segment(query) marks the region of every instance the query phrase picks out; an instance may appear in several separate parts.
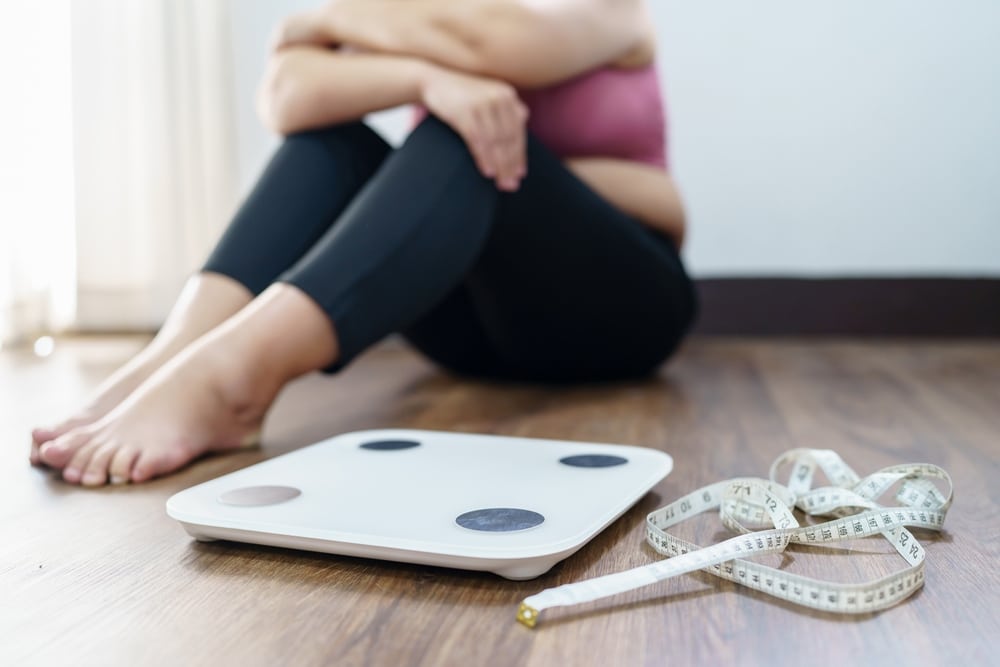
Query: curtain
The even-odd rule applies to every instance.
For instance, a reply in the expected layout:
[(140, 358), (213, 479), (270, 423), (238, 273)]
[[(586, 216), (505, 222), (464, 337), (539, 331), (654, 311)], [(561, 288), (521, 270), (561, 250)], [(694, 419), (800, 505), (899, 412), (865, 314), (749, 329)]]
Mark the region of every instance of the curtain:
[(22, 341), (70, 325), (73, 317), (75, 265), (70, 46), (70, 0), (50, 0), (44, 3), (3, 3), (0, 7), (0, 79), (4, 86), (0, 98), (0, 344)]
[(161, 322), (184, 280), (198, 266), (232, 213), (236, 195), (236, 156), (231, 52), (227, 0), (89, 0), (73, 3), (72, 15), (76, 193), (76, 314), (74, 325), (77, 329), (112, 330), (154, 328)]

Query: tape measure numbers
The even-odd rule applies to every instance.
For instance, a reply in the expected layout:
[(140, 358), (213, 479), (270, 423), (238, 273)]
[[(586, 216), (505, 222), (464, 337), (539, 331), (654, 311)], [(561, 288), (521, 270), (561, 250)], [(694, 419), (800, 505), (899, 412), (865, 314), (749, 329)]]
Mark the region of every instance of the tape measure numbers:
[[(799, 605), (836, 613), (867, 613), (891, 607), (915, 592), (924, 582), (925, 551), (906, 527), (941, 530), (954, 493), (951, 478), (942, 468), (929, 464), (908, 464), (886, 467), (861, 479), (833, 450), (795, 449), (782, 454), (771, 466), (770, 478), (736, 478), (703, 487), (646, 516), (646, 540), (665, 560), (616, 573), (549, 589), (525, 599), (517, 612), (517, 621), (534, 628), (542, 611), (553, 607), (575, 605), (614, 595), (699, 569)], [(791, 574), (747, 559), (784, 550), (791, 544), (814, 545), (880, 535), (887, 539), (908, 564), (904, 569), (876, 580), (858, 584), (844, 584)], [(704, 512), (718, 508), (722, 524), (739, 534), (727, 540), (703, 548), (665, 532), (671, 527)], [(802, 526), (794, 516), (793, 507), (811, 516), (830, 517), (826, 522)], [(884, 507), (875, 502), (897, 483), (896, 506)], [(815, 469), (819, 468), (833, 485), (812, 488)], [(786, 485), (775, 482), (781, 469), (792, 466)], [(944, 495), (931, 480), (942, 480), (948, 488)]]

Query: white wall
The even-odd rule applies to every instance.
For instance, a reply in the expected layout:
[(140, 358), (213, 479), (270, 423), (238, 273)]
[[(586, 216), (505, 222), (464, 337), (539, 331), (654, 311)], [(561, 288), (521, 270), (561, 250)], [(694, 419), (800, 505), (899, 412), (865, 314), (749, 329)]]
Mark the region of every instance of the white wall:
[(274, 146), (276, 142), (260, 125), (255, 116), (255, 91), (266, 61), (268, 42), (273, 28), (283, 16), (320, 3), (316, 0), (227, 0), (231, 18), (231, 41), (234, 63), (233, 69), (237, 115), (237, 146), (240, 166), (239, 181), (242, 190), (246, 191), (252, 184)]
[[(232, 46), (235, 65), (234, 83), (237, 112), (237, 146), (239, 162), (239, 183), (244, 191), (250, 188), (278, 141), (262, 128), (255, 115), (255, 99), (257, 86), (265, 65), (269, 42), (274, 28), (284, 16), (322, 4), (319, 0), (228, 0), (232, 25)], [(405, 136), (409, 114), (404, 108), (371, 115), (367, 121), (375, 126), (393, 143), (398, 143)]]
[[(1000, 4), (994, 0), (963, 0), (954, 4), (927, 0), (841, 0), (833, 2), (705, 0), (700, 2), (650, 0), (661, 38), (660, 59), (671, 124), (671, 160), (691, 213), (691, 235), (685, 254), (697, 275), (1000, 275)], [(241, 183), (249, 187), (274, 142), (257, 126), (252, 113), (253, 90), (263, 64), (269, 27), (284, 13), (316, 4), (315, 0), (229, 0), (233, 9)], [(403, 128), (401, 115), (381, 116), (378, 125), (398, 137)]]

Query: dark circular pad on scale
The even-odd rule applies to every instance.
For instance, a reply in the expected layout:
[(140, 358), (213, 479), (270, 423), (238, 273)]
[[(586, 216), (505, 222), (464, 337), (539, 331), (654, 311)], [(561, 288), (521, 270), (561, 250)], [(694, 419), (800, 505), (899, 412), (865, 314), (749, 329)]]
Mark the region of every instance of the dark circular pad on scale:
[(376, 451), (392, 451), (408, 449), (420, 446), (421, 442), (413, 440), (381, 440), (362, 443), (359, 448)]
[(610, 455), (590, 454), (584, 455), (577, 455), (565, 457), (559, 460), (560, 463), (574, 467), (597, 468), (611, 467), (621, 465), (628, 463), (627, 459), (623, 457)]
[(466, 529), (487, 532), (508, 532), (524, 530), (540, 525), (546, 519), (539, 513), (521, 508), (484, 508), (466, 512), (458, 516), (455, 521), (460, 526)]

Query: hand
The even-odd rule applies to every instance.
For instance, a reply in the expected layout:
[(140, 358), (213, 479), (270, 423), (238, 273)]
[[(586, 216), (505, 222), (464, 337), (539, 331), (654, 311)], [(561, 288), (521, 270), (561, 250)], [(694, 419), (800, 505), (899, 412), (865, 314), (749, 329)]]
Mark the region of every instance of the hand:
[(302, 12), (289, 16), (281, 22), (274, 32), (271, 39), (271, 51), (276, 52), (287, 47), (297, 45), (334, 46), (326, 26), (326, 7), (313, 10)]
[(432, 66), (421, 84), (421, 101), (428, 110), (455, 130), (464, 140), (482, 174), (496, 181), (499, 190), (516, 191), (526, 172), (526, 125), (528, 110), (512, 86), (502, 81), (470, 75)]

